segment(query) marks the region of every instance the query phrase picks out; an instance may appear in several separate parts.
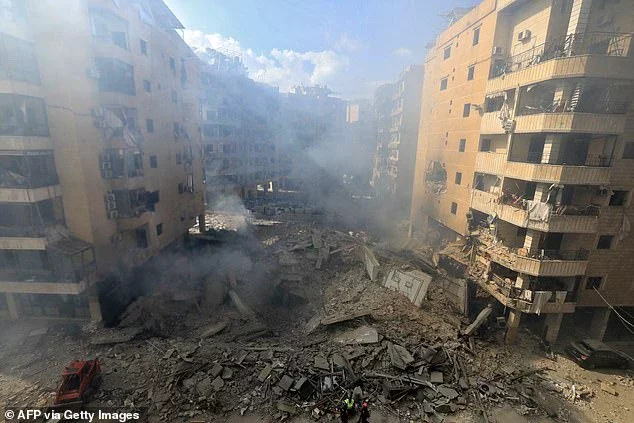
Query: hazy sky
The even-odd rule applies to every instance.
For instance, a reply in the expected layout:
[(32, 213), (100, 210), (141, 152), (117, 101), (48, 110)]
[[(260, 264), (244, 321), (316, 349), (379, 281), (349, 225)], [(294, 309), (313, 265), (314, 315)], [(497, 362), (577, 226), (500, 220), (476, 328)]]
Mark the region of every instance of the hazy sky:
[(407, 64), (423, 62), (425, 47), (446, 24), (440, 14), (456, 6), (467, 6), (475, 4), (476, 0), (220, 0), (164, 0), (187, 27), (185, 34), (186, 41), (194, 48), (211, 48), (240, 52), (252, 78), (278, 86), (283, 92), (296, 83), (313, 84), (326, 84), (344, 98), (370, 97), (375, 87), (386, 81), (393, 80)]

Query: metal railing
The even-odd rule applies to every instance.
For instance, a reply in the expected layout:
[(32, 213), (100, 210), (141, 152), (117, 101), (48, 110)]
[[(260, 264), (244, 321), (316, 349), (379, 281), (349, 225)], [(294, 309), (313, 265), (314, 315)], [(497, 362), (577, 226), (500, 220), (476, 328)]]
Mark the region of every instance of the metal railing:
[(567, 106), (565, 100), (556, 101), (550, 104), (543, 106), (524, 105), (519, 108), (518, 116), (532, 115), (537, 114), (562, 113), (583, 113), (606, 114), (625, 114), (629, 111), (630, 101), (613, 101), (609, 100), (589, 101), (584, 101), (584, 97), (582, 93), (581, 99), (575, 108)]
[(576, 159), (573, 157), (566, 157), (545, 163), (542, 162), (543, 152), (528, 152), (526, 156), (521, 158), (516, 156), (510, 158), (509, 161), (514, 162), (527, 163), (534, 164), (555, 165), (580, 166), (597, 167), (608, 167), (612, 164), (610, 158), (600, 155), (589, 154), (583, 159)]
[(568, 35), (563, 38), (544, 43), (524, 52), (510, 57), (501, 63), (497, 62), (492, 69), (490, 79), (513, 72), (556, 58), (570, 57), (582, 55), (595, 55), (625, 57), (629, 54), (629, 48), (632, 35), (631, 33), (589, 32)]
[(583, 261), (588, 260), (589, 255), (589, 251), (584, 249), (579, 249), (577, 250), (539, 250), (534, 253), (529, 255), (529, 258), (536, 259), (540, 261), (553, 261), (557, 260), (566, 261)]

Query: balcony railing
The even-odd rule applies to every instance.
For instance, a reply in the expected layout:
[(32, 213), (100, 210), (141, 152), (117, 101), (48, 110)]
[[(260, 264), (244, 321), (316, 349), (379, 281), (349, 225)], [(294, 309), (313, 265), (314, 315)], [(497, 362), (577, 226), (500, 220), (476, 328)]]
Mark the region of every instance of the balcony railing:
[(547, 261), (583, 261), (588, 260), (589, 255), (589, 251), (584, 249), (580, 249), (576, 250), (539, 250), (534, 253), (535, 254), (531, 254), (527, 257), (538, 260), (542, 262)]
[(588, 102), (584, 102), (582, 94), (582, 99), (576, 107), (566, 106), (566, 100), (557, 101), (545, 106), (535, 106), (525, 105), (519, 108), (518, 116), (548, 113), (582, 113), (605, 114), (625, 114), (629, 111), (630, 101), (617, 101), (603, 100)]
[[(602, 155), (595, 155), (589, 154), (583, 159), (576, 160), (574, 157), (566, 157), (545, 163), (542, 163), (543, 152), (529, 152), (524, 158), (514, 157), (512, 156), (508, 161), (514, 162), (518, 162), (536, 164), (561, 165), (574, 166), (605, 167), (609, 167), (611, 164), (610, 158)], [(567, 156), (564, 153), (563, 156)]]
[(552, 59), (585, 55), (594, 55), (624, 57), (628, 56), (632, 34), (626, 33), (593, 32), (587, 33), (570, 34), (563, 38), (542, 44), (522, 53), (510, 57), (505, 61), (494, 66), (491, 73), (492, 78), (520, 70)]

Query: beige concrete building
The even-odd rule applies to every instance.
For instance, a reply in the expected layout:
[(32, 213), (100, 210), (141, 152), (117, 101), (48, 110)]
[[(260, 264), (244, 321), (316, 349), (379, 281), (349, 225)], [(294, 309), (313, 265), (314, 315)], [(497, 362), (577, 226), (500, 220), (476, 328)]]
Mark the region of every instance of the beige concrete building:
[(203, 196), (198, 89), (198, 61), (176, 31), (183, 27), (161, 0), (10, 0), (0, 3), (0, 251), (0, 315), (13, 318), (34, 317), (102, 320), (102, 303), (114, 297), (125, 274), (183, 236), (203, 209)]
[(397, 82), (380, 86), (375, 92), (374, 99), (374, 112), (376, 123), (376, 147), (374, 155), (371, 184), (379, 196), (384, 197), (393, 204), (396, 212), (405, 216), (411, 207), (411, 202), (416, 161), (416, 151), (418, 143), (421, 102), (420, 92), (422, 88), (423, 74), (423, 67), (419, 65), (411, 65), (402, 71)]
[(471, 278), (509, 310), (507, 316), (507, 340), (514, 341), (521, 320), (540, 325), (546, 340), (556, 340), (562, 321), (584, 328), (595, 338), (603, 338), (607, 329), (614, 338), (625, 332), (619, 320), (634, 308), (634, 283), (627, 265), (634, 253), (634, 237), (628, 233), (634, 213), (630, 206), (634, 179), (634, 121), (632, 111), (634, 72), (631, 38), (634, 27), (634, 1), (585, 0), (485, 0), (459, 19), (438, 37), (427, 58), (411, 220), (414, 231), (422, 231), (434, 224), (476, 245), (470, 262)]

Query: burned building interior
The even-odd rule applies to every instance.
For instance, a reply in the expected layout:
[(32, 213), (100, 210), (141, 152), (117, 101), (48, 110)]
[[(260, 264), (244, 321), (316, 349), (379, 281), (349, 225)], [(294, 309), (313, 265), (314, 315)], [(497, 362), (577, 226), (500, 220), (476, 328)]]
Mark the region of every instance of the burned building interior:
[[(634, 422), (634, 279), (628, 266), (634, 254), (632, 193), (634, 189), (634, 4), (633, 0), (452, 0), (445, 5), (400, 5), (434, 12), (419, 49), (397, 48), (384, 60), (392, 70), (357, 76), (353, 56), (371, 51), (344, 33), (329, 51), (274, 49), (268, 54), (244, 47), (237, 39), (184, 26), (198, 8), (180, 0), (0, 0), (0, 402), (7, 412), (27, 407), (49, 410), (71, 407), (137, 412), (144, 422), (365, 421), (363, 403), (370, 408), (372, 422)], [(320, 17), (303, 5), (286, 5), (301, 10), (295, 23)], [(323, 77), (339, 71), (340, 80)]]

